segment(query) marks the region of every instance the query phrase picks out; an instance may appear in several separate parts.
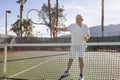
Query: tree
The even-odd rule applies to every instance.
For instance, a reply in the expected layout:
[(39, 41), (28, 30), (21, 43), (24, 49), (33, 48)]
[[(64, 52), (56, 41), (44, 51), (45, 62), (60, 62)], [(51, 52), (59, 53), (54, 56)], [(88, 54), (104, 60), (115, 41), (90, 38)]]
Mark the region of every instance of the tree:
[(23, 26), (22, 24), (23, 28), (23, 33), (25, 37), (32, 37), (33, 36), (32, 33), (34, 27), (36, 27), (32, 25), (34, 24), (32, 24), (30, 19), (24, 19), (23, 22)]
[[(32, 24), (30, 19), (23, 19), (22, 26), (22, 34), (24, 34), (24, 37), (32, 37), (33, 36), (32, 34), (33, 28), (36, 27), (32, 25), (34, 24)], [(21, 33), (21, 28), (19, 26), (19, 20), (20, 22), (19, 18), (15, 23), (12, 24), (12, 28), (9, 30), (11, 30), (16, 33), (17, 37), (20, 37)]]
[(19, 4), (20, 4), (20, 17), (19, 24), (21, 25), (19, 25), (21, 29), (21, 38), (22, 36), (22, 16), (23, 8), (23, 4), (24, 4), (28, 1), (26, 0), (19, 0), (15, 2)]
[(10, 30), (14, 32), (15, 34), (16, 32), (17, 37), (20, 37), (21, 31), (20, 27), (19, 26), (19, 20), (20, 22), (19, 18), (15, 23), (12, 24), (12, 28)]
[[(48, 26), (50, 28), (51, 31), (50, 31), (52, 33), (52, 36), (51, 37), (57, 37), (56, 33), (57, 34), (57, 31), (53, 30), (52, 27), (64, 27), (64, 22), (66, 21), (65, 14), (62, 13), (64, 12), (63, 6), (62, 8), (61, 7), (58, 7), (58, 9), (56, 10), (56, 5), (52, 7), (52, 6), (48, 7), (48, 5), (45, 4), (44, 3), (41, 10), (42, 13), (42, 18), (43, 18), (43, 20), (46, 26)], [(49, 8), (50, 8), (50, 13), (49, 13)], [(50, 17), (50, 20), (49, 20), (49, 17)], [(56, 18), (58, 16), (58, 18)], [(58, 12), (57, 11), (58, 11)], [(57, 24), (57, 25), (56, 25)]]
[(101, 8), (101, 15), (102, 13), (101, 17), (101, 21), (102, 33), (102, 41), (104, 41), (104, 0), (101, 1), (101, 6), (102, 10)]

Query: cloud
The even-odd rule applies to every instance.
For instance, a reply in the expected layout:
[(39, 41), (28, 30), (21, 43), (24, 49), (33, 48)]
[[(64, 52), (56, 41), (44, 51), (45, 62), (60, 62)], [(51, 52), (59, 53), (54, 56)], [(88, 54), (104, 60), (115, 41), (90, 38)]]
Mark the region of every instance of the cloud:
[[(70, 5), (65, 5), (65, 11), (67, 11), (67, 20), (65, 24), (68, 25), (71, 23), (69, 22), (75, 22), (75, 19), (74, 18), (77, 13), (78, 13), (82, 14), (85, 20), (85, 24), (86, 22), (87, 20), (87, 24), (91, 25), (95, 25), (99, 24), (100, 19), (99, 21), (100, 16), (100, 12), (101, 14), (100, 10), (101, 12), (100, 8), (96, 7), (90, 7), (86, 6), (74, 5), (75, 6), (68, 4)], [(97, 23), (96, 24), (92, 22), (97, 21)]]
[(84, 7), (82, 7), (78, 5), (73, 5), (75, 6), (71, 5), (66, 5), (65, 8), (65, 10), (77, 10), (75, 11), (79, 10), (82, 11), (86, 11), (88, 10)]
[(5, 34), (5, 29), (4, 28), (0, 28), (0, 34)]
[[(8, 28), (7, 33), (8, 35), (12, 35), (16, 36), (16, 35), (12, 30), (11, 32)], [(5, 29), (4, 28), (0, 28), (0, 34), (5, 34)]]

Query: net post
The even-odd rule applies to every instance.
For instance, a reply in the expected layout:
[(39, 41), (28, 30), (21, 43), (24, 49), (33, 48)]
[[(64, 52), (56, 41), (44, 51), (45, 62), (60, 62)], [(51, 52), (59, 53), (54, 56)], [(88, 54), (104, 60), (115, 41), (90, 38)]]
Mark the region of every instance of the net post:
[(4, 58), (3, 63), (3, 73), (2, 74), (3, 80), (7, 80), (3, 78), (7, 77), (6, 76), (7, 66), (7, 44), (6, 42), (4, 47), (4, 51), (3, 60)]

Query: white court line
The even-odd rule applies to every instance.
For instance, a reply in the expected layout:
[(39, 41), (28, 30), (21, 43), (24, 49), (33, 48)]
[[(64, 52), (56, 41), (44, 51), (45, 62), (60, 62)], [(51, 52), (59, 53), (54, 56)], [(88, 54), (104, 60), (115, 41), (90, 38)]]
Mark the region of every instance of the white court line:
[(57, 58), (56, 56), (55, 58), (53, 58), (44, 62), (41, 63), (29, 68), (22, 71), (10, 76), (9, 78), (11, 78), (21, 74), (28, 71), (33, 69), (41, 65), (51, 61)]

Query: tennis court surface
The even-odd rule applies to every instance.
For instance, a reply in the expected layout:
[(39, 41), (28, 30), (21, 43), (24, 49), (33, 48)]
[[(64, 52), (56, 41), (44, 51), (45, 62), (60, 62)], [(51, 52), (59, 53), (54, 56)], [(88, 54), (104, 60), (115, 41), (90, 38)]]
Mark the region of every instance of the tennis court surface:
[[(3, 47), (0, 52), (0, 80), (43, 80), (58, 80), (59, 78), (67, 68), (67, 64), (69, 57), (71, 43), (46, 43), (44, 44), (6, 44), (8, 45), (1, 44)], [(88, 47), (85, 53), (84, 58), (84, 76), (85, 80), (120, 80), (120, 42), (113, 42), (111, 43), (86, 43), (88, 44), (84, 44), (88, 46)], [(69, 76), (62, 80), (78, 80), (80, 72), (79, 69), (78, 59), (76, 57), (71, 68), (70, 72), (70, 76)], [(5, 51), (5, 49), (4, 49), (7, 45), (7, 48), (12, 47), (12, 50)], [(82, 46), (81, 43), (80, 46)]]

